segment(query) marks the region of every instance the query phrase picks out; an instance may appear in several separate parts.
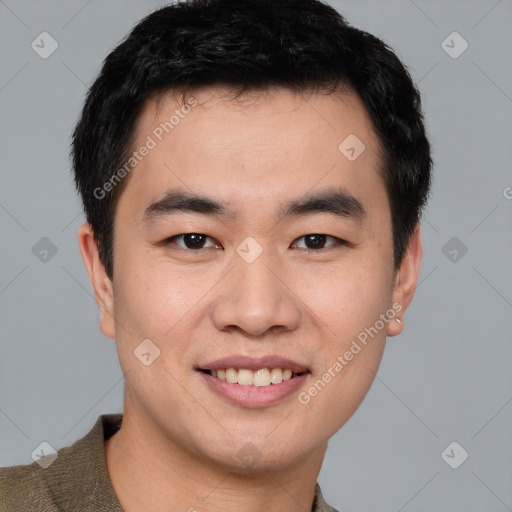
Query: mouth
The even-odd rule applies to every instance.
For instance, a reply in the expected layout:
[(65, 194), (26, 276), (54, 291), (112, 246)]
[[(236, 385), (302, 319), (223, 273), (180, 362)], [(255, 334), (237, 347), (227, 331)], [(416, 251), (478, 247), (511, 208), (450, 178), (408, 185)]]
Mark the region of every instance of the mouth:
[(240, 354), (224, 357), (213, 361), (200, 363), (195, 369), (207, 387), (216, 395), (231, 404), (246, 408), (254, 408), (267, 407), (279, 403), (297, 392), (308, 383), (311, 370), (299, 362), (277, 355), (270, 355), (255, 357)]
[(202, 379), (205, 385), (216, 395), (233, 405), (244, 408), (262, 408), (275, 405), (299, 392), (301, 388), (307, 385), (311, 372), (307, 370), (299, 372), (295, 372), (288, 368), (265, 367), (254, 370), (246, 368), (227, 367), (229, 368), (197, 368), (197, 373)]
[(230, 367), (228, 368), (206, 369), (200, 367), (200, 371), (214, 378), (233, 384), (237, 384), (241, 386), (246, 386), (261, 387), (274, 386), (309, 373), (309, 370), (296, 372), (289, 368), (262, 368), (255, 370), (247, 368), (238, 368)]

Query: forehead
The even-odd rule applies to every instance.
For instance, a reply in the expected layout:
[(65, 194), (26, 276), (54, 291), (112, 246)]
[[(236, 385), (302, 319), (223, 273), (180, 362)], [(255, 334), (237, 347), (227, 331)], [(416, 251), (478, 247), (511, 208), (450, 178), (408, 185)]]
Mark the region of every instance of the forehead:
[(244, 93), (236, 100), (232, 90), (219, 86), (194, 90), (182, 98), (178, 93), (165, 93), (146, 102), (137, 121), (132, 149), (139, 153), (139, 159), (131, 172), (120, 201), (133, 210), (143, 211), (145, 206), (157, 200), (176, 187), (204, 197), (214, 197), (238, 209), (268, 210), (279, 200), (304, 196), (316, 188), (343, 187), (364, 202), (386, 193), (379, 171), (381, 162), (378, 141), (363, 103), (355, 93), (298, 93), (282, 88)]

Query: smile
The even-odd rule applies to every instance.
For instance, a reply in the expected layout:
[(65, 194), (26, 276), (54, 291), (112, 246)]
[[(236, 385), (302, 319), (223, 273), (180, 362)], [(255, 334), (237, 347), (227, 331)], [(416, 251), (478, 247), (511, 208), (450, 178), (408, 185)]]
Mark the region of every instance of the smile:
[(307, 371), (300, 373), (294, 373), (290, 369), (272, 368), (274, 369), (264, 368), (257, 370), (227, 368), (226, 370), (222, 369), (212, 370), (201, 369), (196, 372), (203, 380), (211, 391), (229, 404), (249, 408), (259, 408), (266, 407), (276, 404), (293, 394), (300, 392), (300, 388), (304, 386), (311, 373)]
[(226, 381), (229, 383), (244, 386), (267, 387), (265, 386), (275, 385), (299, 376), (306, 372), (295, 373), (291, 369), (273, 368), (264, 368), (254, 371), (250, 369), (243, 369), (228, 368), (213, 370), (201, 369), (201, 371), (215, 378)]

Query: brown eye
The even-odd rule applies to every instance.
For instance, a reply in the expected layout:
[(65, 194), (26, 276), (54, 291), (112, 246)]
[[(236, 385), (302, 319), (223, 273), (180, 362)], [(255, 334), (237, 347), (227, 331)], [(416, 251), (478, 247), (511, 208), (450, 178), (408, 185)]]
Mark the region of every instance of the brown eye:
[(198, 233), (187, 233), (185, 234), (177, 235), (170, 238), (165, 241), (165, 245), (175, 244), (182, 248), (195, 250), (200, 249), (212, 247), (219, 247), (211, 238), (206, 235)]
[(191, 233), (189, 234), (183, 235), (183, 241), (186, 247), (191, 249), (202, 248), (204, 245), (207, 237), (204, 235), (199, 234), (195, 233)]
[[(338, 245), (344, 245), (347, 243), (345, 241), (336, 237), (331, 236), (322, 234), (318, 234), (309, 234), (299, 238), (293, 243), (296, 245), (297, 241), (303, 241), (305, 247), (302, 248), (316, 250), (328, 248)], [(327, 240), (329, 239), (333, 241), (330, 244), (326, 245)]]

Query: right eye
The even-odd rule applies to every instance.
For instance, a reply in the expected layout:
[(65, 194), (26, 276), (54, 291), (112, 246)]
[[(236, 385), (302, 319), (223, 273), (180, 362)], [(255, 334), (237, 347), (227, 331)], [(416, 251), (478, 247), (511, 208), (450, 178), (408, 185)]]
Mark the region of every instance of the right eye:
[[(218, 247), (220, 246), (217, 241), (210, 237), (206, 235), (198, 233), (187, 233), (173, 236), (161, 242), (161, 245), (166, 246), (174, 244), (178, 246), (183, 249), (197, 250), (205, 248)], [(206, 245), (207, 240), (211, 240), (210, 245)]]

